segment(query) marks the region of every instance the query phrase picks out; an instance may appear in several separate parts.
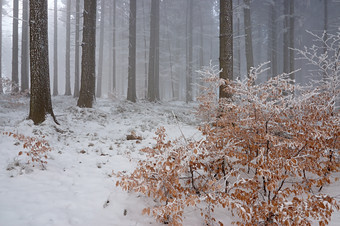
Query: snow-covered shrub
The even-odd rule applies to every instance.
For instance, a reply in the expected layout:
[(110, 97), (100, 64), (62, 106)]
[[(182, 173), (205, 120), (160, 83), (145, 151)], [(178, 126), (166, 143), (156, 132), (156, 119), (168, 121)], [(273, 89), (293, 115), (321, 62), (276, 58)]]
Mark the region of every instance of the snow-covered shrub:
[(25, 155), (28, 157), (28, 164), (31, 164), (34, 168), (35, 164), (39, 164), (44, 170), (47, 163), (46, 158), (47, 160), (47, 153), (52, 150), (49, 144), (46, 140), (35, 137), (25, 136), (20, 134), (16, 134), (11, 132), (4, 132), (1, 134), (12, 137), (22, 143), (22, 147), (26, 150), (25, 151), (21, 151), (17, 154), (20, 156)]
[[(215, 208), (227, 208), (239, 217), (238, 225), (310, 225), (313, 219), (319, 221), (320, 225), (327, 224), (333, 211), (340, 208), (334, 198), (321, 192), (322, 187), (333, 182), (331, 175), (339, 171), (340, 125), (339, 113), (335, 111), (333, 94), (319, 87), (302, 87), (291, 82), (288, 75), (277, 76), (264, 83), (254, 85), (257, 75), (262, 72), (265, 64), (251, 70), (249, 79), (225, 82), (227, 92), (232, 93), (232, 99), (228, 101), (220, 101), (218, 107), (208, 102), (200, 104), (199, 114), (214, 117), (199, 127), (205, 139), (194, 141), (167, 141), (164, 128), (157, 130), (156, 146), (141, 150), (147, 153), (147, 159), (139, 161), (137, 168), (132, 174), (116, 173), (119, 180), (116, 184), (126, 190), (143, 193), (157, 201), (157, 206), (145, 209), (144, 213), (153, 215), (158, 221), (175, 225), (181, 224), (185, 207), (191, 206), (199, 209), (207, 224), (212, 225), (219, 220), (214, 213)], [(220, 83), (214, 74), (211, 81)]]

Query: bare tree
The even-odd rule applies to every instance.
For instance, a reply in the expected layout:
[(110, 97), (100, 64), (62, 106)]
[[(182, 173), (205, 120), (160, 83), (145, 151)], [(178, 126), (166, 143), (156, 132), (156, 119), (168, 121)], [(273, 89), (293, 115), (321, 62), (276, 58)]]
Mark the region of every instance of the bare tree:
[(80, 71), (79, 73), (80, 65), (80, 58), (79, 54), (80, 40), (80, 0), (76, 0), (76, 17), (75, 36), (75, 73), (74, 92), (74, 97), (79, 97), (79, 83)]
[(71, 33), (70, 29), (71, 19), (71, 0), (67, 0), (67, 10), (66, 29), (66, 57), (65, 74), (65, 95), (73, 95), (71, 94), (70, 75), (70, 45)]
[(104, 45), (104, 39), (105, 21), (105, 0), (101, 0), (101, 11), (100, 24), (99, 51), (98, 69), (97, 80), (97, 90), (96, 95), (97, 97), (101, 97), (102, 92), (102, 88), (103, 66), (103, 59), (104, 51), (103, 53)]
[(150, 33), (150, 44), (149, 59), (148, 82), (148, 99), (151, 101), (156, 101), (160, 99), (159, 96), (159, 4), (160, 4), (159, 0), (152, 0), (151, 5), (151, 10)]
[(128, 77), (128, 85), (127, 100), (134, 102), (136, 102), (136, 0), (130, 0), (130, 6), (129, 27), (129, 56)]
[(285, 1), (283, 2), (284, 6), (284, 15), (283, 34), (283, 71), (284, 73), (288, 73), (289, 71), (289, 5), (290, 5), (289, 1)]
[(54, 50), (53, 55), (54, 53), (53, 60), (53, 95), (56, 96), (58, 95), (58, 11), (57, 0), (54, 0)]
[(97, 0), (84, 0), (84, 12), (83, 16), (84, 20), (83, 29), (82, 54), (81, 84), (80, 93), (78, 101), (77, 106), (82, 107), (92, 108), (93, 103), (95, 96), (95, 58), (96, 36), (96, 22)]
[(29, 35), (28, 31), (29, 29), (28, 25), (29, 15), (28, 13), (29, 9), (29, 1), (27, 0), (23, 0), (22, 2), (23, 6), (22, 11), (22, 39), (21, 60), (21, 92), (24, 92), (29, 89), (29, 44), (28, 39), (29, 41)]
[(3, 0), (0, 0), (0, 94), (4, 93), (3, 92), (2, 77), (2, 16), (3, 4)]
[(192, 93), (192, 80), (193, 72), (192, 74), (193, 66), (193, 16), (193, 9), (194, 5), (193, 4), (193, 0), (188, 0), (187, 5), (187, 36), (186, 41), (187, 39), (186, 46), (186, 50), (187, 48), (186, 55), (187, 62), (186, 63), (186, 101), (187, 103), (193, 100)]
[(19, 82), (18, 71), (18, 23), (19, 1), (17, 0), (13, 0), (13, 24), (12, 29), (13, 27), (12, 44), (12, 92), (15, 93), (19, 91), (18, 82)]
[(245, 47), (247, 66), (247, 73), (249, 73), (252, 66), (253, 68), (254, 64), (253, 54), (252, 37), (251, 21), (250, 10), (250, 0), (244, 0), (245, 5), (244, 8), (244, 19), (245, 37)]
[(30, 30), (30, 60), (31, 82), (30, 108), (29, 119), (33, 120), (34, 124), (38, 124), (45, 121), (46, 114), (50, 114), (56, 123), (57, 123), (53, 112), (51, 98), (50, 90), (49, 67), (48, 42), (48, 16), (47, 0), (29, 0), (30, 8), (29, 16)]
[[(222, 71), (219, 77), (227, 80), (233, 80), (233, 17), (232, 0), (220, 0), (220, 68)], [(231, 94), (224, 91), (223, 86), (220, 88), (219, 97), (222, 98), (230, 98)]]

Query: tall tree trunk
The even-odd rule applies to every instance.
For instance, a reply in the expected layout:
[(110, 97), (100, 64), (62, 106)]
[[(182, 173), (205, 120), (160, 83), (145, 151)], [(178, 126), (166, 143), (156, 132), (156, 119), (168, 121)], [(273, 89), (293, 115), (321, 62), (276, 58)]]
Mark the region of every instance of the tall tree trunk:
[(54, 45), (53, 68), (53, 96), (57, 96), (58, 94), (58, 13), (57, 0), (54, 0)]
[[(169, 30), (169, 21), (167, 13), (167, 8), (165, 4), (165, 13), (166, 27), (166, 31), (168, 44), (169, 58), (170, 73), (171, 91), (171, 97), (174, 98), (174, 92), (175, 94), (174, 87), (175, 79), (173, 75), (173, 67), (171, 45), (171, 40)], [(166, 2), (163, 3), (166, 4)]]
[(21, 60), (21, 92), (24, 92), (29, 89), (29, 45), (28, 38), (29, 40), (28, 28), (29, 30), (28, 24), (29, 16), (28, 12), (29, 8), (29, 1), (27, 0), (23, 0), (22, 2), (23, 6), (22, 11), (23, 12), (22, 19), (22, 39)]
[(80, 42), (80, 0), (76, 0), (76, 19), (75, 38), (75, 74), (74, 93), (74, 97), (79, 97), (79, 87), (80, 67), (80, 56), (79, 52)]
[[(324, 29), (323, 27), (324, 31), (324, 35), (323, 38), (324, 44), (323, 49), (325, 55), (327, 51), (326, 39), (327, 40), (328, 38), (328, 0), (324, 0)], [(325, 70), (323, 77), (324, 75), (324, 79), (327, 75)]]
[(283, 2), (284, 6), (284, 18), (283, 37), (283, 71), (284, 73), (288, 73), (289, 71), (289, 5), (290, 5), (288, 0), (287, 0)]
[(277, 31), (276, 33), (277, 21), (276, 23), (277, 18), (276, 7), (275, 2), (271, 2), (270, 7), (270, 18), (269, 22), (270, 32), (269, 31), (270, 39), (270, 45), (269, 52), (271, 63), (271, 70), (269, 74), (268, 79), (278, 74), (277, 63)]
[(70, 31), (71, 17), (71, 0), (67, 0), (67, 11), (66, 30), (66, 67), (65, 65), (66, 72), (65, 91), (65, 95), (72, 95), (71, 93), (70, 74), (70, 43), (71, 35)]
[(102, 81), (103, 57), (104, 39), (104, 34), (105, 10), (105, 0), (101, 0), (101, 11), (100, 28), (99, 53), (98, 67), (97, 84), (97, 90), (96, 95), (97, 97), (101, 97), (102, 91)]
[(13, 0), (13, 25), (12, 44), (12, 93), (17, 93), (19, 90), (18, 84), (19, 80), (18, 73), (18, 21), (19, 1), (17, 0)]
[(78, 101), (77, 106), (81, 107), (92, 108), (93, 103), (95, 96), (95, 57), (96, 35), (96, 22), (97, 0), (84, 0), (84, 12), (83, 16), (84, 20), (83, 29), (82, 52), (82, 57), (81, 82), (80, 95)]
[(0, 0), (0, 94), (4, 93), (3, 92), (2, 75), (2, 16), (3, 4), (3, 0)]
[(117, 93), (116, 90), (116, 17), (116, 0), (113, 0), (113, 25), (112, 30), (113, 28), (112, 45), (112, 89), (114, 94)]
[(33, 120), (34, 124), (38, 124), (44, 121), (46, 114), (50, 114), (57, 123), (53, 112), (51, 98), (50, 90), (49, 67), (48, 44), (48, 15), (47, 0), (29, 0), (30, 8), (29, 16), (30, 28), (30, 60), (31, 82), (30, 109), (29, 115), (29, 119)]
[(187, 11), (188, 11), (187, 30), (187, 68), (186, 73), (187, 71), (186, 78), (186, 101), (187, 103), (193, 100), (192, 95), (192, 80), (193, 72), (192, 74), (193, 66), (193, 33), (192, 35), (193, 29), (193, 0), (188, 0)]
[[(222, 71), (220, 74), (220, 78), (227, 80), (233, 80), (233, 17), (232, 0), (220, 0), (220, 68)], [(230, 98), (232, 94), (225, 91), (223, 85), (220, 89), (219, 96), (221, 98)]]
[(129, 56), (128, 61), (129, 59), (128, 66), (128, 85), (127, 100), (134, 102), (136, 102), (136, 0), (130, 0), (130, 6), (129, 27)]
[(148, 87), (148, 99), (151, 101), (155, 101), (159, 100), (159, 3), (160, 5), (159, 0), (152, 0), (151, 5), (151, 11), (150, 34), (150, 49), (149, 54)]
[[(289, 72), (293, 72), (294, 70), (294, 49), (293, 51), (294, 45), (294, 33), (295, 25), (294, 6), (294, 0), (289, 0), (290, 10), (289, 15)], [(291, 73), (290, 75), (290, 79), (295, 80), (295, 76), (294, 73)]]
[(245, 5), (244, 10), (244, 19), (245, 37), (245, 47), (247, 66), (247, 73), (249, 73), (252, 66), (253, 68), (254, 64), (253, 56), (252, 37), (252, 29), (250, 11), (250, 0), (244, 0)]
[(148, 95), (148, 70), (147, 53), (147, 43), (146, 26), (146, 20), (145, 11), (144, 0), (142, 0), (143, 15), (143, 19), (144, 37), (144, 66), (145, 84), (145, 99), (147, 99)]
[[(240, 39), (241, 31), (241, 24), (240, 20), (241, 14), (241, 7), (238, 11), (237, 16), (237, 48), (237, 76), (241, 77), (241, 37)], [(238, 0), (238, 7), (240, 4), (240, 0)]]

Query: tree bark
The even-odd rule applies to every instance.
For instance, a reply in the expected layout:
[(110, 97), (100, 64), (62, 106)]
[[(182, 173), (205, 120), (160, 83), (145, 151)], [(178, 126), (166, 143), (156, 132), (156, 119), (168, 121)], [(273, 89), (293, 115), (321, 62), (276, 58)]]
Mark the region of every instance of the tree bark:
[(28, 28), (29, 30), (28, 24), (29, 16), (28, 12), (29, 8), (29, 1), (27, 0), (23, 0), (22, 2), (23, 6), (22, 13), (23, 11), (22, 20), (22, 39), (21, 60), (21, 92), (26, 92), (29, 88), (29, 45), (28, 38), (29, 40)]
[(245, 47), (247, 66), (247, 73), (249, 73), (251, 68), (254, 66), (253, 54), (252, 39), (252, 29), (250, 11), (250, 0), (244, 0), (245, 5), (244, 10), (244, 18), (245, 36)]
[(79, 83), (80, 71), (80, 58), (79, 54), (80, 40), (80, 0), (76, 0), (76, 19), (75, 38), (75, 74), (74, 93), (74, 97), (79, 97)]
[(53, 60), (53, 96), (57, 96), (58, 94), (58, 13), (57, 0), (54, 0), (54, 50), (53, 55), (54, 53)]
[(46, 114), (50, 114), (53, 118), (56, 123), (57, 123), (53, 112), (51, 98), (50, 90), (49, 67), (48, 42), (48, 16), (47, 0), (29, 0), (30, 8), (29, 16), (30, 28), (30, 60), (31, 82), (30, 109), (29, 115), (29, 119), (33, 120), (34, 124), (39, 124), (46, 120), (45, 119)]
[[(295, 25), (294, 6), (294, 0), (289, 0), (289, 4), (290, 8), (289, 17), (289, 72), (293, 72), (294, 70), (294, 65), (295, 61), (294, 56), (294, 51), (293, 49), (295, 45), (294, 42), (294, 33)], [(290, 79), (295, 80), (295, 76), (294, 73), (291, 73), (290, 75)]]
[(288, 0), (286, 1), (284, 1), (284, 18), (283, 37), (283, 71), (284, 73), (288, 73), (289, 71), (289, 5), (290, 5)]
[(131, 101), (132, 102), (136, 102), (136, 0), (130, 0), (130, 6), (129, 27), (129, 56), (128, 61), (129, 59), (128, 66), (128, 85), (127, 100)]
[(104, 28), (105, 22), (105, 0), (101, 0), (101, 11), (100, 28), (99, 47), (99, 55), (98, 66), (97, 85), (97, 90), (96, 95), (97, 97), (101, 97), (102, 91), (102, 80), (103, 74), (102, 76), (103, 66), (103, 57), (104, 39), (104, 32), (105, 26)]
[(113, 0), (113, 25), (112, 30), (113, 28), (112, 46), (112, 89), (113, 93), (116, 93), (116, 0)]
[(159, 99), (159, 0), (152, 0), (151, 5), (151, 10), (150, 33), (150, 47), (149, 54), (148, 87), (148, 97), (149, 101), (158, 101)]
[(19, 90), (19, 86), (18, 88), (19, 83), (18, 70), (18, 21), (19, 1), (17, 0), (13, 0), (13, 23), (12, 46), (12, 93), (17, 93)]
[(80, 95), (78, 101), (77, 106), (81, 107), (92, 108), (93, 103), (95, 96), (95, 57), (96, 35), (96, 22), (97, 0), (84, 0), (84, 12), (83, 16), (84, 20), (83, 29), (82, 54), (82, 58), (81, 81)]
[(188, 11), (187, 28), (187, 55), (186, 82), (186, 103), (187, 103), (193, 100), (192, 93), (192, 80), (193, 72), (192, 74), (193, 66), (193, 33), (192, 35), (193, 29), (193, 0), (188, 0), (187, 11)]
[(0, 0), (0, 94), (4, 93), (3, 92), (2, 75), (2, 16), (3, 4), (3, 0)]
[[(220, 0), (220, 68), (222, 71), (220, 74), (220, 78), (227, 80), (233, 80), (233, 17), (232, 0)], [(220, 86), (219, 97), (222, 98), (230, 98), (232, 93), (229, 93), (224, 90), (224, 86)]]
[(66, 65), (65, 70), (66, 68), (65, 77), (65, 95), (72, 95), (71, 93), (70, 74), (70, 43), (71, 35), (70, 31), (71, 17), (71, 0), (67, 0), (67, 11), (66, 30)]
[(270, 44), (268, 49), (268, 53), (271, 63), (271, 69), (268, 74), (267, 78), (268, 80), (278, 74), (277, 65), (277, 30), (276, 32), (277, 22), (276, 23), (277, 18), (276, 7), (275, 2), (271, 2), (269, 7), (270, 11), (270, 17), (268, 27), (270, 27), (269, 35), (270, 37)]

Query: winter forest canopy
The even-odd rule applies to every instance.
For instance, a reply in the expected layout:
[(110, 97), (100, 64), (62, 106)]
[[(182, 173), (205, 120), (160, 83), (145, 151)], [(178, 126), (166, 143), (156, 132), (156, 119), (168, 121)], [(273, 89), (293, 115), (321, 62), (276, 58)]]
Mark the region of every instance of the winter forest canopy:
[[(56, 203), (71, 211), (71, 219), (59, 217), (63, 212), (41, 217), (39, 226), (55, 220), (61, 225), (75, 225), (99, 221), (104, 225), (110, 225), (109, 221), (123, 222), (124, 226), (136, 223), (150, 224), (150, 219), (140, 214), (153, 217), (158, 223), (176, 225), (228, 225), (233, 221), (243, 225), (310, 225), (317, 222), (321, 225), (336, 222), (330, 218), (339, 219), (339, 186), (340, 86), (340, 0), (0, 0), (0, 147), (4, 154), (0, 159), (0, 165), (7, 165), (0, 173), (0, 179), (6, 186), (0, 189), (0, 223), (17, 222), (25, 223), (34, 217), (26, 216), (15, 222), (10, 207), (19, 208), (8, 202), (6, 194), (40, 200), (55, 198), (47, 194), (53, 182), (60, 183), (62, 195), (73, 194), (69, 201), (77, 204), (66, 204), (63, 198)], [(82, 192), (91, 193), (97, 215), (87, 222), (87, 211), (93, 210), (88, 203), (82, 217), (72, 210), (85, 200)], [(20, 183), (21, 175), (47, 182), (38, 184), (44, 192), (31, 195), (37, 186), (29, 180), (26, 193), (16, 189)], [(44, 177), (48, 174), (56, 179), (50, 184)], [(96, 194), (96, 189), (102, 189), (105, 198)], [(44, 169), (45, 173), (37, 173), (35, 169)], [(31, 213), (41, 210), (32, 208)], [(84, 183), (88, 180), (96, 183)]]

